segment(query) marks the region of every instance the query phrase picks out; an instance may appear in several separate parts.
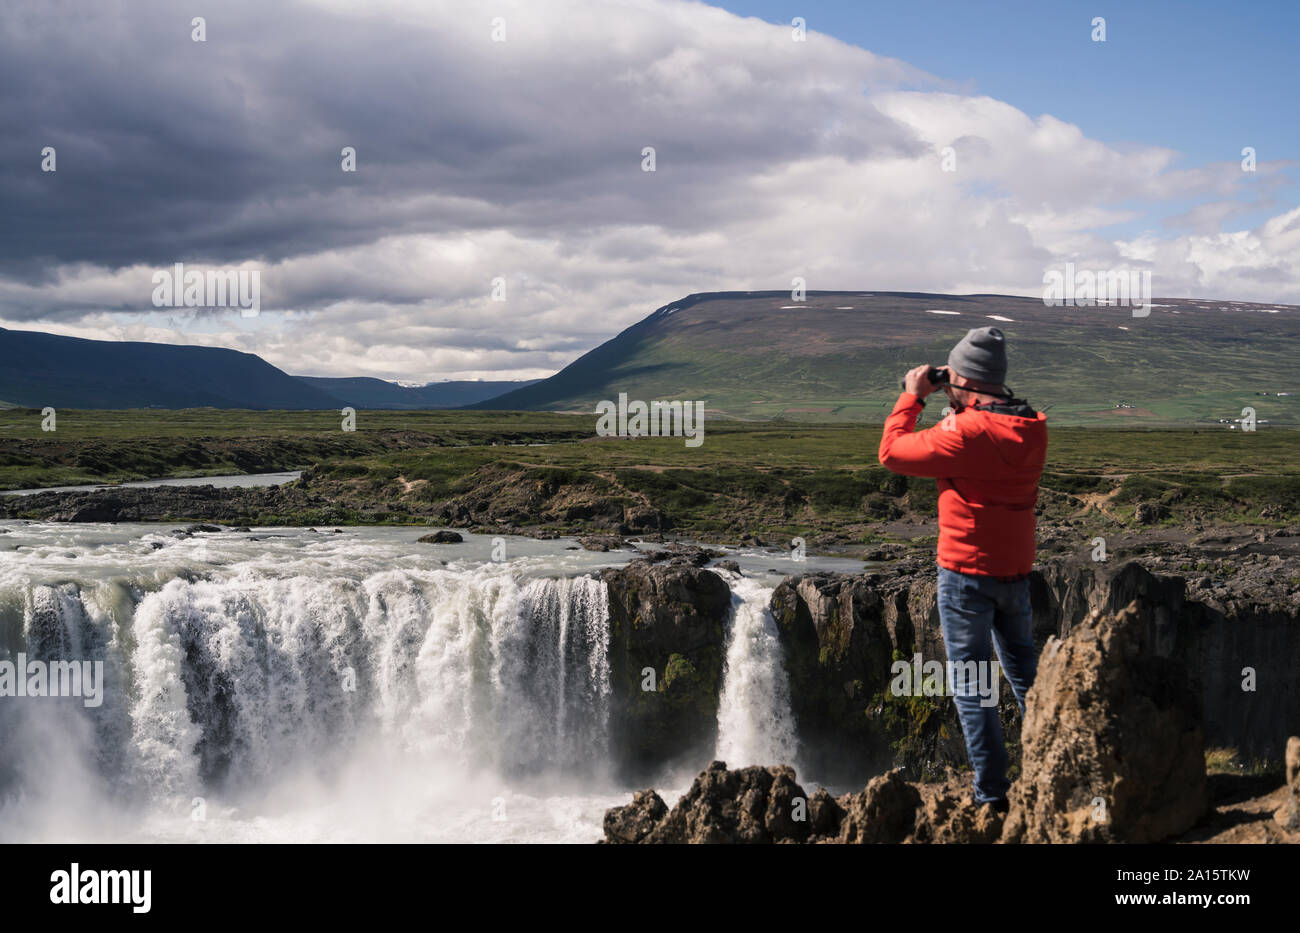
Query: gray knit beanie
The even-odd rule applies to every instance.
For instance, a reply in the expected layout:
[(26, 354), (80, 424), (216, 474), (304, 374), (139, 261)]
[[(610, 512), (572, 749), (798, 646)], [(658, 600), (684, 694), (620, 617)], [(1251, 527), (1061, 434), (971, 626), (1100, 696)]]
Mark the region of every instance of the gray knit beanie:
[(951, 351), (948, 358), (948, 366), (964, 377), (992, 385), (1002, 385), (1005, 380), (1007, 367), (1005, 341), (1002, 331), (995, 327), (972, 328), (968, 333)]

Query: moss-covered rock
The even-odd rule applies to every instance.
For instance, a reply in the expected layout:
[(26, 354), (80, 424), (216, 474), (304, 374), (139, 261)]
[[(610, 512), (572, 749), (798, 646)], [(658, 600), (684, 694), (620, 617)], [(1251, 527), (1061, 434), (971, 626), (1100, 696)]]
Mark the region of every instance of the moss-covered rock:
[(716, 736), (718, 706), (724, 658), (726, 623), (731, 603), (730, 589), (720, 576), (697, 566), (688, 558), (680, 557), (661, 562), (637, 561), (601, 572), (610, 594), (611, 750), (617, 767), (630, 778), (652, 774), (666, 764), (679, 759), (710, 756)]
[[(805, 767), (831, 781), (849, 781), (893, 767), (901, 767), (912, 779), (940, 779), (949, 768), (966, 766), (964, 742), (954, 704), (947, 695), (897, 694), (892, 690), (895, 663), (911, 664), (917, 654), (924, 662), (947, 662), (937, 613), (937, 585), (933, 563), (923, 562), (879, 572), (852, 575), (817, 573), (785, 579), (773, 594), (772, 607), (783, 645), (791, 687), (792, 704), (802, 742)], [(1001, 690), (999, 707), (1012, 768), (1018, 767), (1018, 711), (1011, 690)]]

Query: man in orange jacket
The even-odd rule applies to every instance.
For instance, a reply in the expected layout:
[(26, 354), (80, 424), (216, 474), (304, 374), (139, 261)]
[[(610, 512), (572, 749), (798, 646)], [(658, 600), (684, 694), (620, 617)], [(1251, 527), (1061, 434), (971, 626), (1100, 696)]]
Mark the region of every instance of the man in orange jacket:
[(996, 672), (990, 673), (990, 637), (1023, 714), (1026, 695), (1037, 673), (1028, 578), (1035, 556), (1035, 505), (1047, 447), (1046, 418), (1005, 388), (1006, 352), (1004, 335), (997, 327), (973, 328), (950, 352), (943, 388), (953, 409), (939, 423), (923, 431), (914, 431), (926, 397), (938, 388), (928, 377), (930, 367), (921, 365), (906, 373), (903, 391), (885, 424), (879, 450), (880, 464), (902, 475), (937, 478), (939, 491), (938, 606), (948, 662), (949, 679), (974, 772), (975, 800), (1005, 811), (1007, 803), (1006, 753), (995, 702), (975, 689), (975, 671), (981, 683), (996, 684)]

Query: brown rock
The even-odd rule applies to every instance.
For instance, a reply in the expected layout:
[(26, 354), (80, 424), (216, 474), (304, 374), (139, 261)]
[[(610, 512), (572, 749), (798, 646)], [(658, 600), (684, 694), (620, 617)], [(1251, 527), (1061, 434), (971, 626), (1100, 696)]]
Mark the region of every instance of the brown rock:
[(1142, 502), (1135, 507), (1134, 518), (1135, 523), (1141, 525), (1149, 525), (1153, 524), (1168, 516), (1168, 510), (1158, 503)]
[(1154, 653), (1151, 637), (1134, 603), (1114, 615), (1093, 615), (1063, 639), (1051, 638), (1042, 652), (1022, 734), (1023, 774), (1012, 789), (1003, 842), (1155, 842), (1188, 830), (1205, 812), (1208, 804), (1199, 697), (1189, 683), (1184, 665)]
[[(794, 770), (786, 766), (748, 768), (728, 770), (723, 762), (715, 761), (697, 777), (689, 791), (655, 827), (637, 840), (653, 844), (760, 843), (803, 842), (810, 832), (808, 797), (796, 782)], [(628, 807), (607, 811), (605, 823), (607, 841), (624, 841), (640, 832), (644, 818), (656, 812), (654, 801), (644, 797), (642, 791), (638, 812), (627, 814)], [(635, 798), (631, 807), (639, 806)]]
[(1293, 832), (1300, 831), (1300, 737), (1293, 736), (1288, 738), (1285, 755), (1287, 797), (1282, 806), (1278, 808), (1274, 815), (1275, 821), (1285, 829)]
[(634, 844), (642, 842), (669, 813), (667, 806), (654, 790), (646, 789), (635, 793), (630, 804), (609, 809), (605, 814), (603, 826), (607, 842), (617, 844)]
[(832, 837), (837, 835), (845, 812), (825, 788), (819, 788), (809, 799), (808, 806), (810, 830), (812, 837)]
[(968, 776), (961, 778), (951, 778), (943, 783), (923, 784), (916, 786), (920, 796), (912, 836), (906, 841), (921, 844), (990, 844), (998, 842), (1002, 834), (1004, 815), (988, 804), (976, 805)]
[(921, 797), (916, 787), (903, 780), (901, 769), (895, 769), (870, 781), (864, 791), (843, 796), (837, 800), (844, 813), (836, 841), (847, 844), (901, 843), (913, 830), (916, 812), (921, 803)]
[(592, 535), (578, 538), (579, 543), (584, 550), (592, 551), (605, 552), (633, 547), (621, 537), (616, 535)]
[(434, 533), (422, 536), (416, 540), (419, 543), (462, 543), (464, 539), (459, 533), (447, 530), (441, 530)]

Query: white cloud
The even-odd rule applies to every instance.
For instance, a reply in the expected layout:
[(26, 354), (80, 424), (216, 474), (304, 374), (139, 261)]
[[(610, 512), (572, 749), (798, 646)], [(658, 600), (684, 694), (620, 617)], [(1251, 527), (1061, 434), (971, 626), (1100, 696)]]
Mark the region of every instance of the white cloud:
[[(441, 378), (530, 378), (548, 374), (651, 311), (692, 291), (787, 288), (797, 274), (813, 289), (866, 289), (1040, 294), (1043, 269), (1069, 261), (1090, 269), (1135, 262), (1151, 269), (1157, 295), (1300, 302), (1300, 208), (1249, 230), (1219, 231), (1246, 197), (1236, 164), (1179, 170), (1176, 153), (1156, 145), (1119, 150), (1050, 115), (1033, 117), (989, 97), (961, 95), (906, 64), (816, 34), (792, 43), (790, 29), (675, 0), (501, 2), (508, 41), (490, 41), (490, 17), (447, 0), (352, 4), (339, 1), (304, 5), (283, 28), (241, 32), (238, 44), (204, 50), (226, 65), (207, 78), (205, 106), (234, 127), (251, 127), (247, 146), (316, 147), (333, 159), (345, 124), (363, 170), (349, 187), (315, 167), (290, 165), (271, 197), (251, 189), (195, 227), (175, 228), (180, 260), (212, 261), (217, 234), (237, 245), (225, 262), (262, 270), (264, 315), (253, 324), (232, 318), (168, 318), (149, 310), (151, 262), (66, 261), (45, 278), (0, 277), (0, 308), (8, 321), (75, 335), (231, 346), (258, 353), (289, 372), (320, 375), (373, 375), (410, 382)], [(1109, 225), (1167, 214), (1178, 203), (1183, 235), (1107, 236)], [(270, 250), (264, 233), (281, 223), (293, 231), (293, 244)], [(641, 172), (642, 147), (656, 147), (658, 171)], [(507, 302), (489, 300), (495, 276), (507, 278)], [(188, 75), (167, 49), (160, 72)], [(940, 168), (945, 146), (955, 149), (956, 172)], [(350, 50), (342, 57), (321, 53), (320, 43)], [(269, 145), (261, 137), (283, 125)]]

